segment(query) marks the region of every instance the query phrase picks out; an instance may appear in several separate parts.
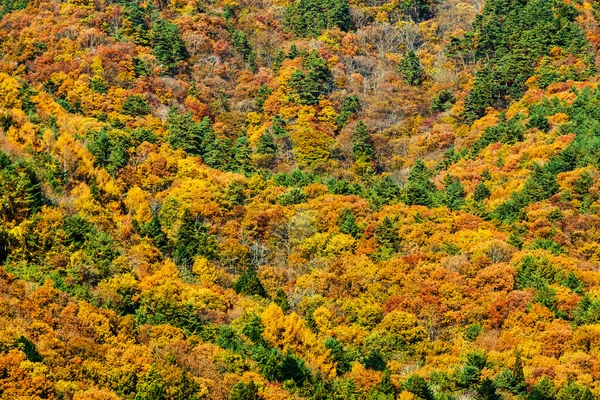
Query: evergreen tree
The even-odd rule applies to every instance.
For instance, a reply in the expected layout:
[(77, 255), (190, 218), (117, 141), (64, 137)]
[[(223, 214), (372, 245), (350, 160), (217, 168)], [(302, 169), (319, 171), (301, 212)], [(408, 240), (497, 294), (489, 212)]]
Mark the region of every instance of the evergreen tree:
[(386, 175), (374, 184), (369, 197), (375, 208), (379, 208), (385, 205), (393, 204), (395, 202), (399, 199), (401, 193), (400, 188), (390, 177)]
[(414, 86), (419, 85), (424, 81), (425, 75), (423, 70), (419, 59), (414, 51), (415, 50), (409, 50), (404, 54), (404, 58), (400, 63), (398, 67), (399, 71), (402, 75), (407, 83)]
[(491, 193), (487, 186), (486, 187), (485, 183), (481, 182), (476, 186), (473, 197), (475, 201), (481, 202), (482, 201), (490, 197)]
[(251, 381), (247, 384), (243, 382), (239, 382), (233, 386), (233, 387), (227, 400), (260, 400), (261, 398), (258, 393), (258, 389), (254, 381)]
[(356, 218), (353, 212), (349, 208), (345, 207), (340, 214), (338, 218), (337, 223), (339, 227), (341, 232), (352, 236), (356, 238), (360, 235), (360, 230), (356, 223)]
[(556, 400), (554, 388), (548, 379), (544, 377), (534, 386), (532, 390), (527, 396), (527, 400)]
[(208, 228), (196, 217), (192, 215), (188, 208), (183, 214), (175, 242), (175, 247), (173, 257), (176, 264), (186, 269), (190, 270), (196, 256), (201, 256), (211, 259), (217, 256), (218, 246), (214, 237), (208, 233)]
[(154, 56), (171, 72), (173, 72), (179, 63), (187, 59), (187, 51), (181, 38), (178, 27), (174, 24), (166, 20), (161, 19), (155, 22), (150, 33), (150, 40), (152, 44)]
[(420, 399), (427, 400), (434, 400), (435, 398), (433, 392), (424, 378), (418, 375), (411, 375), (405, 383), (404, 386), (405, 389)]
[(482, 381), (482, 383), (477, 388), (477, 399), (484, 400), (500, 400), (503, 398), (497, 393), (497, 389), (495, 383), (491, 379), (487, 378)]
[(391, 380), (391, 375), (388, 369), (383, 372), (381, 380), (378, 384), (374, 386), (367, 396), (367, 400), (395, 400), (396, 390)]
[(273, 301), (276, 304), (285, 312), (287, 312), (290, 308), (288, 298), (285, 292), (282, 288), (278, 288), (278, 289), (274, 298)]
[(267, 297), (266, 291), (259, 278), (255, 268), (251, 266), (245, 268), (239, 278), (235, 283), (234, 288), (238, 293), (242, 293), (249, 296), (256, 295), (263, 297)]
[(352, 134), (352, 155), (356, 161), (371, 161), (374, 154), (374, 150), (368, 129), (362, 120), (360, 120)]
[(195, 122), (192, 117), (193, 113), (189, 112), (179, 114), (173, 107), (169, 112), (167, 119), (168, 124), (167, 127), (168, 131), (167, 140), (173, 148), (184, 150), (186, 153), (194, 155), (202, 155), (204, 151), (203, 146), (204, 136), (210, 128), (212, 131), (212, 126), (207, 118), (200, 123)]
[(230, 165), (231, 170), (242, 174), (249, 175), (255, 171), (251, 163), (250, 153), (251, 153), (249, 140), (245, 134), (241, 134), (237, 139), (233, 147), (232, 151), (232, 155)]
[(431, 172), (429, 170), (421, 160), (417, 160), (414, 165), (410, 173), (405, 193), (406, 201), (407, 205), (422, 205), (430, 207), (434, 206), (436, 202), (435, 197), (437, 190), (434, 184), (430, 180), (430, 176)]
[(446, 206), (452, 210), (457, 210), (461, 209), (464, 203), (464, 198), (466, 197), (466, 193), (459, 179), (453, 177), (448, 175), (444, 178), (445, 192), (445, 202)]
[(548, 171), (538, 164), (535, 163), (531, 177), (527, 181), (523, 190), (525, 195), (529, 202), (535, 202), (547, 199), (558, 192), (559, 187), (555, 176), (552, 172)]
[(128, 115), (133, 117), (149, 115), (151, 111), (145, 96), (141, 95), (133, 95), (126, 98), (124, 102), (121, 110), (123, 114)]

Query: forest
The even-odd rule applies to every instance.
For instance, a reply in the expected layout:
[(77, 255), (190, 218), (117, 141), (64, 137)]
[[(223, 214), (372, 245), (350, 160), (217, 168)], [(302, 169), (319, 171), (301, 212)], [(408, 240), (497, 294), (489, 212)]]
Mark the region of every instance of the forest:
[(396, 400), (600, 400), (600, 0), (0, 0), (0, 399), (13, 400)]

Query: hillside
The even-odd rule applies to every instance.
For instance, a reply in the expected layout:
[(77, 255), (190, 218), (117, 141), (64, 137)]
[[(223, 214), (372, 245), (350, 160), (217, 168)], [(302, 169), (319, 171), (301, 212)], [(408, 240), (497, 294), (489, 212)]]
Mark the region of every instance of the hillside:
[(278, 399), (456, 400), (465, 399), (590, 400), (600, 398), (600, 96), (599, 77), (600, 3), (595, 0), (156, 0), (0, 0), (0, 399), (148, 400), (223, 399), (233, 400)]

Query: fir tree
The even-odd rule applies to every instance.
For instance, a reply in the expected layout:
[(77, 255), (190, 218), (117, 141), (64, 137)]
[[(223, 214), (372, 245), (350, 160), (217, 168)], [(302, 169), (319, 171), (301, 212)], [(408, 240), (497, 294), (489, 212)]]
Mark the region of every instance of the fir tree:
[(420, 61), (416, 54), (413, 50), (409, 50), (404, 54), (404, 58), (400, 63), (398, 67), (399, 71), (402, 75), (407, 83), (414, 86), (419, 85), (422, 83), (425, 77)]
[(360, 120), (352, 134), (352, 155), (356, 161), (371, 161), (374, 154), (374, 150), (368, 129), (362, 120)]

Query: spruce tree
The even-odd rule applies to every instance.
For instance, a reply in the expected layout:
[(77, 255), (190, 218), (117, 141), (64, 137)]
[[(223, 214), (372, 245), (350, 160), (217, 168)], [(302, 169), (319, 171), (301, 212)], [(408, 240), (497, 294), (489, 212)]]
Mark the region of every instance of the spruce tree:
[(153, 53), (154, 55), (168, 71), (173, 72), (179, 63), (187, 59), (187, 51), (181, 38), (178, 26), (166, 20), (161, 19), (155, 22), (150, 33), (150, 38), (153, 48)]
[(352, 134), (352, 155), (356, 161), (371, 161), (374, 154), (374, 151), (370, 135), (367, 127), (362, 120), (360, 120)]
[(404, 58), (400, 63), (398, 67), (399, 72), (401, 73), (407, 83), (414, 86), (420, 85), (424, 81), (425, 75), (419, 59), (414, 51), (415, 50), (409, 50), (404, 54)]

